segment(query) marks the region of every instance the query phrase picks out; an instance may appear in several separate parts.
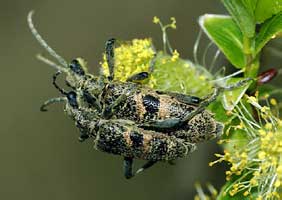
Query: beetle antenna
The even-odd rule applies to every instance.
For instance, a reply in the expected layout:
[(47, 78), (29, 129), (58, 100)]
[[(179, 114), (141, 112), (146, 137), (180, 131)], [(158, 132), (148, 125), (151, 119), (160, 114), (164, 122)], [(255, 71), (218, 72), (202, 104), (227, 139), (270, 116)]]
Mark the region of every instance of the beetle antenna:
[(48, 65), (52, 67), (58, 71), (62, 71), (67, 73), (68, 70), (60, 65), (59, 65), (56, 63), (52, 61), (40, 54), (37, 54), (36, 57), (37, 59)]
[(55, 88), (59, 90), (61, 94), (66, 95), (69, 93), (67, 92), (63, 89), (58, 86), (56, 82), (58, 75), (62, 74), (61, 73), (61, 71), (57, 71), (53, 76), (53, 84), (55, 87)]
[(27, 19), (29, 27), (32, 33), (37, 40), (40, 44), (42, 46), (46, 49), (48, 53), (56, 59), (63, 67), (68, 68), (68, 65), (66, 61), (51, 48), (38, 32), (35, 27), (32, 20), (32, 17), (34, 13), (33, 9), (32, 11), (29, 12), (28, 15)]

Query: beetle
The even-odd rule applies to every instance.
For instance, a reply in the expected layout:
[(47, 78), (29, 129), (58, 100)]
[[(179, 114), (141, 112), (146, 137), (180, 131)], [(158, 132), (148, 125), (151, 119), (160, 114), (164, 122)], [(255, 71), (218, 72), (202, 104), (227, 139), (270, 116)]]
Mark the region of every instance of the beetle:
[[(75, 122), (76, 125), (80, 131), (80, 140), (84, 140), (88, 138), (92, 138), (94, 142), (94, 148), (101, 151), (117, 155), (120, 155), (124, 157), (124, 174), (127, 179), (131, 178), (137, 174), (152, 166), (159, 161), (166, 161), (171, 162), (177, 159), (185, 156), (196, 149), (196, 145), (174, 136), (169, 136), (164, 133), (141, 129), (131, 120), (115, 119), (104, 119), (100, 117), (96, 110), (80, 107), (77, 98), (75, 91), (66, 92), (58, 87), (55, 82), (56, 76), (54, 76), (54, 84), (61, 92), (66, 97), (62, 97), (66, 103), (65, 110), (68, 114)], [(145, 164), (135, 172), (133, 172), (133, 158), (148, 160)]]
[[(149, 77), (149, 72), (143, 72), (135, 74), (128, 78), (127, 82), (121, 82), (114, 79), (114, 49), (115, 39), (111, 39), (106, 42), (106, 51), (105, 51), (110, 73), (108, 77), (102, 76), (93, 76), (87, 72), (86, 62), (80, 58), (72, 60), (69, 64), (50, 47), (43, 39), (34, 27), (32, 20), (33, 11), (28, 14), (28, 24), (32, 33), (39, 42), (60, 64), (59, 65), (51, 61), (40, 55), (37, 58), (53, 67), (58, 71), (53, 78), (53, 85), (65, 96), (50, 99), (41, 106), (41, 111), (46, 111), (48, 105), (58, 102), (66, 102), (66, 111), (72, 118), (81, 132), (80, 141), (84, 140), (91, 137), (96, 141), (96, 148), (103, 151), (124, 156), (125, 168), (125, 175), (128, 179), (133, 176), (132, 170), (133, 158), (137, 158), (148, 160), (147, 164), (137, 172), (151, 166), (158, 161), (162, 160), (166, 160), (170, 161), (183, 156), (195, 149), (195, 143), (212, 139), (222, 134), (223, 125), (215, 120), (212, 114), (206, 110), (206, 107), (215, 100), (222, 90), (230, 90), (240, 86), (250, 80), (246, 79), (237, 84), (226, 87), (215, 87), (213, 93), (205, 98), (201, 99), (197, 97), (178, 93), (163, 91), (157, 91), (140, 84), (138, 82)], [(56, 84), (56, 79), (62, 72), (66, 74), (66, 84), (72, 89), (71, 92), (67, 92)], [(166, 156), (146, 150), (146, 148), (157, 149), (161, 147)], [(177, 153), (180, 142), (187, 150), (185, 152), (181, 150)], [(149, 136), (151, 139), (148, 145), (144, 143)], [(170, 149), (170, 144), (176, 145), (178, 147)], [(118, 137), (115, 143), (111, 141), (114, 137)], [(100, 142), (102, 137), (110, 139)], [(139, 146), (143, 148), (137, 154)]]
[[(210, 116), (205, 116), (201, 115), (199, 118), (195, 117), (195, 120), (207, 120), (203, 121), (192, 122), (191, 127), (182, 131), (184, 136), (189, 129), (191, 138), (184, 137), (172, 131), (170, 132), (163, 132), (151, 130), (147, 130), (139, 126), (132, 120), (116, 119), (103, 119), (100, 112), (98, 110), (80, 105), (79, 100), (79, 95), (74, 91), (67, 92), (56, 84), (56, 79), (60, 72), (57, 72), (53, 77), (53, 84), (60, 92), (64, 97), (59, 98), (66, 103), (65, 108), (65, 112), (74, 120), (76, 125), (80, 132), (79, 140), (83, 141), (91, 137), (94, 141), (94, 147), (98, 150), (116, 155), (120, 155), (124, 157), (124, 174), (126, 178), (130, 178), (152, 166), (159, 161), (167, 161), (170, 163), (177, 159), (185, 156), (192, 152), (196, 149), (196, 143), (192, 138), (199, 138), (198, 134), (203, 133), (201, 132), (210, 133), (205, 135), (206, 140), (216, 137), (221, 131), (222, 126), (216, 124)], [(133, 172), (133, 158), (148, 160), (142, 167), (135, 172)], [(213, 130), (204, 130), (211, 127), (213, 124), (217, 127)], [(195, 124), (204, 125), (201, 127), (193, 126), (193, 122)], [(209, 127), (206, 125), (210, 123)]]
[[(29, 26), (33, 34), (42, 46), (53, 56), (57, 59), (62, 66), (56, 64), (41, 56), (37, 58), (56, 68), (57, 70), (65, 73), (67, 85), (76, 90), (80, 98), (79, 103), (97, 110), (102, 113), (102, 118), (109, 119), (113, 117), (123, 119), (133, 120), (141, 126), (150, 129), (161, 130), (163, 131), (181, 129), (193, 118), (200, 113), (204, 112), (212, 118), (212, 115), (205, 110), (206, 106), (216, 98), (219, 93), (219, 89), (215, 89), (214, 93), (204, 100), (197, 97), (172, 92), (156, 91), (133, 81), (149, 77), (148, 72), (143, 72), (136, 74), (129, 78), (130, 82), (122, 82), (114, 80), (114, 46), (115, 39), (111, 39), (106, 42), (106, 55), (110, 73), (109, 77), (102, 76), (93, 76), (87, 72), (86, 62), (80, 58), (75, 59), (69, 64), (50, 47), (43, 39), (36, 30), (32, 22), (32, 11), (28, 17)], [(60, 102), (60, 98), (55, 98), (44, 103), (42, 110), (44, 111), (47, 105), (56, 102)]]

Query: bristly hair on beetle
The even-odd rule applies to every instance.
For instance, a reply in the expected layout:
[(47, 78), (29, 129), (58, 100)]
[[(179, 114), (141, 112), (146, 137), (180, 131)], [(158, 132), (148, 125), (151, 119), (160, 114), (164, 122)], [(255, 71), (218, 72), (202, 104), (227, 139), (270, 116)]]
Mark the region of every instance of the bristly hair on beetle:
[[(31, 31), (34, 36), (38, 41), (48, 52), (52, 56), (59, 62), (59, 65), (40, 55), (37, 58), (56, 69), (57, 73), (53, 77), (53, 85), (59, 90), (63, 97), (52, 98), (44, 103), (41, 108), (42, 111), (47, 111), (46, 107), (57, 102), (66, 102), (65, 111), (74, 121), (81, 133), (80, 137), (80, 141), (90, 138), (94, 139), (96, 149), (106, 152), (123, 156), (124, 158), (124, 172), (126, 178), (131, 178), (136, 174), (150, 167), (159, 161), (172, 161), (187, 154), (195, 149), (197, 143), (212, 139), (221, 135), (223, 130), (223, 125), (215, 120), (212, 114), (206, 110), (207, 106), (214, 101), (223, 90), (231, 90), (247, 83), (251, 79), (245, 79), (233, 85), (225, 87), (215, 87), (214, 92), (210, 95), (203, 99), (197, 97), (179, 93), (164, 91), (158, 91), (142, 85), (140, 81), (149, 78), (150, 72), (142, 72), (135, 74), (128, 78), (126, 82), (122, 82), (114, 79), (114, 51), (115, 39), (109, 39), (106, 43), (105, 53), (109, 71), (109, 76), (95, 76), (88, 73), (86, 63), (82, 58), (73, 59), (69, 64), (49, 46), (36, 30), (32, 21), (33, 10), (28, 15), (28, 24)], [(63, 72), (66, 74), (66, 83), (71, 89), (69, 92), (59, 87), (56, 82), (57, 76)], [(145, 165), (134, 173), (132, 173), (133, 158), (148, 160)], [(154, 58), (151, 63), (150, 70), (154, 69)]]

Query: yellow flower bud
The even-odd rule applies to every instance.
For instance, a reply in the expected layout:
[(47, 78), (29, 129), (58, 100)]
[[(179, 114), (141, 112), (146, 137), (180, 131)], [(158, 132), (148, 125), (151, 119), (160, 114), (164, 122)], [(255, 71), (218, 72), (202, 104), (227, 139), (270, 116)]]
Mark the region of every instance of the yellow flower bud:
[(244, 196), (248, 196), (249, 195), (249, 191), (245, 191), (243, 194)]
[(276, 170), (279, 175), (282, 175), (282, 165), (279, 165)]
[(277, 104), (277, 103), (276, 99), (272, 98), (270, 100), (271, 105), (276, 106)]
[(154, 22), (156, 24), (160, 22), (160, 19), (156, 16), (154, 16), (153, 20), (153, 24)]
[(265, 159), (266, 153), (264, 151), (260, 151), (258, 154), (258, 158), (262, 160)]
[(274, 184), (274, 185), (277, 189), (281, 184), (280, 180), (276, 180)]

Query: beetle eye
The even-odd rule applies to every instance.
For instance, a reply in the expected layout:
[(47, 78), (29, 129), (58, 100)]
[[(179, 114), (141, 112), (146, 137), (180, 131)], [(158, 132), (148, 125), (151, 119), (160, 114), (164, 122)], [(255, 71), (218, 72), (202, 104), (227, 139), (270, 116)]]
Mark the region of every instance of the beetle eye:
[(68, 93), (67, 96), (68, 101), (70, 105), (74, 108), (78, 108), (77, 95), (74, 91), (72, 91)]
[(74, 59), (69, 65), (70, 69), (75, 73), (81, 76), (85, 75), (85, 70), (84, 72), (82, 65), (80, 64), (82, 64), (79, 59)]

